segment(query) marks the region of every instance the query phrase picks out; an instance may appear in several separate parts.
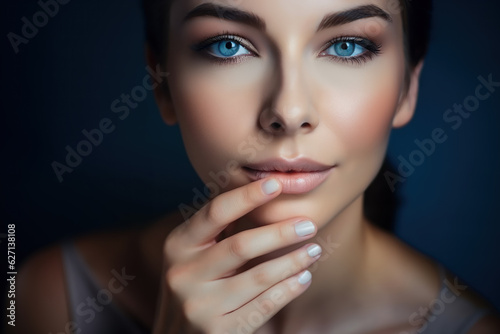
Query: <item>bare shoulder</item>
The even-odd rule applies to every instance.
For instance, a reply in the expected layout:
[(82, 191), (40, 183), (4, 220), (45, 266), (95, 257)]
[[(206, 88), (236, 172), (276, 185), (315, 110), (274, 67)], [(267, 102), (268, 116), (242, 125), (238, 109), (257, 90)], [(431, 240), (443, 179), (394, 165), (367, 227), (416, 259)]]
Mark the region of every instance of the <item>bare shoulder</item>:
[[(123, 311), (146, 324), (151, 322), (150, 315), (154, 313), (157, 295), (157, 284), (150, 284), (157, 281), (156, 272), (152, 272), (149, 268), (161, 268), (161, 251), (165, 235), (171, 229), (164, 227), (178, 222), (180, 218), (172, 213), (154, 224), (127, 229), (100, 232), (77, 238), (74, 242), (75, 247), (85, 263), (99, 283), (105, 284), (115, 277), (115, 271), (123, 275), (135, 275), (134, 273), (141, 273), (127, 289), (122, 293), (117, 294), (113, 300)], [(58, 244), (38, 251), (29, 257), (21, 266), (16, 279), (16, 316), (15, 327), (6, 325), (8, 334), (43, 333), (71, 333), (76, 325), (72, 322), (63, 257), (63, 248)], [(158, 258), (150, 254), (159, 254)]]
[(483, 310), (487, 310), (492, 312), (479, 319), (471, 328), (467, 333), (470, 334), (493, 334), (500, 333), (500, 318), (493, 305), (489, 302), (472, 287), (467, 286), (460, 278), (448, 270), (446, 270), (446, 279), (445, 284), (450, 292), (465, 300), (476, 308), (478, 311)]
[(16, 278), (16, 319), (15, 326), (7, 326), (7, 333), (30, 333), (39, 332), (43, 333), (58, 332), (66, 332), (70, 325), (67, 308), (64, 273), (60, 246), (52, 246), (33, 255), (22, 265)]
[[(72, 321), (70, 313), (69, 297), (67, 291), (67, 285), (63, 260), (63, 249), (61, 244), (55, 244), (36, 252), (23, 262), (16, 278), (16, 294), (15, 298), (16, 312), (16, 319), (15, 326), (7, 326), (7, 334), (26, 333), (72, 333), (76, 325)], [(75, 240), (75, 244), (80, 253), (85, 253), (85, 249), (91, 249), (88, 265), (94, 267), (107, 263), (116, 252), (115, 249), (121, 250), (124, 244), (130, 237), (131, 232), (101, 232), (81, 237)], [(96, 254), (101, 255), (96, 258)], [(99, 261), (94, 260), (99, 257)]]
[[(414, 310), (420, 310), (423, 304), (430, 314), (425, 316), (429, 318), (431, 323), (435, 320), (441, 321), (450, 317), (435, 317), (446, 309), (465, 307), (471, 315), (480, 313), (486, 310), (491, 312), (477, 320), (467, 332), (469, 334), (487, 334), (500, 333), (500, 318), (493, 305), (472, 286), (461, 277), (438, 262), (408, 245), (395, 236), (375, 228), (374, 231), (375, 239), (378, 243), (378, 249), (382, 257), (389, 260), (385, 268), (386, 273), (396, 272), (400, 283), (405, 291), (416, 292), (409, 294), (408, 304), (417, 306)], [(412, 321), (417, 319), (419, 324), (424, 323), (424, 315), (417, 312), (411, 313), (420, 317), (411, 317)], [(440, 268), (444, 268), (444, 276), (441, 276)], [(412, 283), (408, 285), (404, 285), (403, 281)], [(460, 303), (456, 303), (459, 299)]]

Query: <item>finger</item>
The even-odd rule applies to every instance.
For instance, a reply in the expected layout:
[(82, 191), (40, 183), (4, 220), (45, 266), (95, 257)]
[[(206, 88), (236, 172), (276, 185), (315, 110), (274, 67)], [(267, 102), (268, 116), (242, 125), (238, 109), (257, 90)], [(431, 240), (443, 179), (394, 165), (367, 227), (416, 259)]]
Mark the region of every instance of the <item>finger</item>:
[(224, 316), (228, 320), (229, 333), (237, 333), (245, 330), (252, 333), (268, 321), (285, 306), (304, 292), (311, 285), (311, 273), (306, 270), (283, 281), (270, 288), (253, 300), (237, 310)]
[(239, 268), (248, 261), (257, 257), (285, 247), (308, 239), (314, 236), (317, 230), (316, 226), (310, 220), (301, 220), (297, 218), (295, 219), (243, 231), (220, 242), (199, 255), (194, 261), (198, 263), (194, 270), (194, 274), (204, 280), (215, 280), (225, 276), (234, 270)]
[(305, 270), (321, 257), (321, 247), (316, 244), (307, 244), (291, 253), (261, 264), (236, 276), (225, 279), (221, 282), (225, 287), (225, 291), (224, 296), (220, 296), (220, 300), (217, 304), (223, 309), (225, 313), (238, 309), (251, 300), (273, 286), (293, 275), (295, 275)]
[(221, 233), (229, 224), (243, 216), (254, 209), (268, 202), (280, 194), (282, 188), (280, 183), (273, 178), (260, 180), (232, 190), (218, 196), (209, 202), (187, 221), (180, 237), (183, 245), (197, 246), (206, 244), (213, 241), (217, 235)]

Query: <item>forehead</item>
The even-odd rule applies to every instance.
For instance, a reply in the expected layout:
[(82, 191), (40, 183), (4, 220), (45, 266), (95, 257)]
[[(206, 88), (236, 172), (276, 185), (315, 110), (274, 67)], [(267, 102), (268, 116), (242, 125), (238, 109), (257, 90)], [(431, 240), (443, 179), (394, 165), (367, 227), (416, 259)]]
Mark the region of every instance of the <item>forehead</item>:
[[(220, 18), (226, 18), (231, 15), (229, 8), (249, 13), (261, 21), (263, 30), (270, 31), (276, 31), (280, 29), (285, 29), (289, 32), (304, 32), (317, 29), (323, 23), (327, 16), (332, 14), (350, 12), (350, 17), (368, 18), (372, 21), (382, 21), (386, 25), (390, 22), (392, 28), (397, 29), (402, 27), (401, 15), (403, 11), (400, 0), (309, 0), (305, 1), (300, 0), (178, 0), (172, 0), (171, 25), (179, 27), (182, 23), (185, 17), (198, 8), (212, 8), (212, 16)], [(354, 10), (359, 7), (371, 8), (371, 15)], [(386, 16), (385, 21), (381, 16)], [(377, 15), (381, 13), (385, 15)]]

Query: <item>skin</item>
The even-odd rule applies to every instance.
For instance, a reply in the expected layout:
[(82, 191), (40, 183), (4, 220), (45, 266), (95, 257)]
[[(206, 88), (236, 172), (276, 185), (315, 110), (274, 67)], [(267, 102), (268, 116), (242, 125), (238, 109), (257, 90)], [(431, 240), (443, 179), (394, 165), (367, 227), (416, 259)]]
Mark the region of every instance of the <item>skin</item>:
[[(289, 217), (307, 214), (323, 228), (340, 212), (359, 198), (378, 170), (384, 157), (392, 124), (402, 126), (410, 120), (415, 106), (417, 88), (404, 100), (400, 102), (405, 74), (401, 20), (397, 14), (392, 25), (387, 25), (381, 19), (369, 18), (316, 34), (315, 29), (325, 13), (349, 8), (364, 2), (340, 1), (317, 1), (313, 3), (276, 1), (242, 1), (237, 7), (257, 13), (268, 25), (266, 35), (246, 26), (212, 18), (199, 18), (181, 26), (174, 20), (203, 1), (182, 1), (173, 4), (170, 46), (167, 63), (172, 101), (160, 103), (165, 120), (171, 124), (178, 122), (182, 132), (187, 153), (195, 169), (204, 181), (210, 182), (208, 172), (224, 171), (228, 162), (233, 160), (243, 167), (251, 157), (257, 161), (272, 157), (294, 158), (304, 156), (327, 165), (338, 165), (336, 171), (321, 187), (307, 196), (284, 196), (254, 211), (251, 216), (253, 224), (269, 224)], [(246, 36), (253, 41), (259, 51), (260, 58), (246, 58), (245, 63), (229, 66), (216, 66), (193, 55), (188, 46), (225, 29)], [(377, 36), (361, 35), (384, 43), (383, 54), (360, 66), (342, 64), (315, 56), (332, 37), (369, 32), (374, 23), (383, 28)], [(240, 153), (240, 145), (263, 132), (271, 136), (271, 140), (255, 157)], [(276, 118), (281, 119), (287, 135), (266, 130)], [(233, 177), (227, 190), (244, 185), (248, 180), (241, 174)], [(301, 122), (309, 122), (308, 128), (297, 128)], [(387, 1), (373, 2), (384, 8)], [(276, 16), (283, 8), (287, 8), (286, 13)], [(324, 146), (317, 143), (330, 143)], [(418, 77), (419, 70), (413, 74)]]
[[(266, 22), (266, 32), (242, 24), (210, 17), (199, 17), (184, 23), (179, 18), (204, 1), (173, 2), (171, 18), (169, 50), (165, 66), (170, 74), (168, 84), (171, 94), (169, 99), (160, 91), (157, 98), (163, 117), (168, 124), (179, 123), (188, 155), (199, 176), (206, 182), (210, 182), (209, 172), (224, 171), (229, 161), (236, 161), (238, 166), (224, 192), (249, 183), (241, 169), (249, 160), (260, 161), (273, 157), (306, 157), (327, 165), (336, 165), (335, 170), (322, 185), (306, 195), (283, 195), (257, 208), (233, 224), (233, 229), (239, 231), (255, 226), (273, 224), (289, 219), (295, 220), (308, 219), (316, 224), (322, 238), (334, 241), (342, 247), (328, 261), (333, 263), (323, 265), (314, 273), (315, 285), (302, 300), (304, 305), (295, 304), (290, 313), (297, 312), (326, 292), (334, 295), (347, 288), (354, 291), (365, 286), (367, 282), (351, 278), (360, 277), (373, 265), (369, 240), (374, 238), (362, 215), (363, 192), (376, 174), (384, 158), (391, 127), (406, 125), (414, 112), (421, 64), (411, 74), (411, 84), (408, 94), (404, 94), (405, 64), (401, 18), (398, 12), (393, 15), (393, 23), (388, 23), (379, 18), (367, 18), (316, 33), (316, 29), (324, 14), (366, 4), (361, 1), (317, 1), (311, 2), (291, 1), (242, 1), (235, 7), (257, 14)], [(215, 65), (191, 51), (190, 46), (218, 33), (225, 31), (245, 37), (259, 56), (251, 56), (236, 64)], [(361, 64), (344, 63), (318, 57), (327, 42), (336, 36), (362, 36), (383, 45), (383, 52)], [(254, 157), (241, 154), (240, 145), (264, 133), (267, 143)], [(261, 259), (268, 261), (293, 249), (286, 248)], [(383, 0), (372, 3), (389, 11), (391, 3)], [(279, 130), (269, 127), (274, 121), (280, 124)], [(426, 270), (433, 270), (428, 263)]]
[[(319, 319), (327, 317), (331, 326), (349, 328), (356, 321), (362, 330), (373, 330), (375, 320), (396, 303), (405, 305), (388, 320), (398, 330), (408, 327), (408, 315), (420, 305), (429, 303), (438, 293), (440, 285), (435, 264), (391, 239), (384, 236), (364, 219), (362, 213), (363, 192), (375, 176), (384, 158), (391, 129), (405, 125), (413, 116), (418, 93), (418, 83), (422, 63), (407, 74), (404, 54), (402, 20), (399, 12), (394, 12), (393, 3), (383, 0), (369, 2), (394, 13), (391, 24), (379, 18), (364, 19), (316, 33), (316, 29), (324, 14), (366, 4), (362, 1), (262, 1), (239, 1), (234, 7), (257, 14), (266, 24), (265, 32), (245, 25), (211, 17), (198, 17), (185, 23), (181, 19), (187, 12), (205, 1), (173, 1), (170, 23), (169, 48), (166, 59), (160, 59), (170, 74), (168, 82), (170, 99), (160, 90), (157, 95), (158, 105), (167, 124), (179, 124), (185, 147), (192, 164), (201, 178), (208, 184), (211, 180), (209, 173), (227, 170), (228, 162), (236, 162), (229, 184), (223, 191), (237, 189), (249, 183), (241, 169), (250, 161), (260, 161), (273, 157), (293, 158), (306, 157), (336, 168), (324, 183), (306, 195), (281, 195), (269, 202), (259, 206), (232, 223), (231, 235), (253, 227), (309, 219), (317, 225), (319, 238), (334, 240), (341, 247), (328, 257), (314, 272), (315, 285), (310, 287), (305, 295), (289, 304), (281, 314), (281, 325), (270, 322), (258, 332), (281, 330), (286, 333), (313, 330)], [(382, 53), (361, 64), (344, 63), (318, 58), (324, 44), (335, 36), (363, 36), (383, 45)], [(248, 49), (258, 54), (242, 58), (238, 63), (217, 65), (193, 52), (189, 47), (224, 31), (244, 37)], [(286, 247), (250, 262), (244, 269), (255, 268), (260, 264), (292, 256), (292, 251), (306, 243), (302, 242), (292, 247)], [(242, 144), (261, 135), (266, 138), (264, 146), (253, 156), (245, 156), (240, 149)], [(257, 248), (270, 240), (262, 233), (259, 241), (238, 242), (244, 250)], [(413, 278), (394, 288), (390, 283), (407, 274)], [(181, 299), (188, 300), (194, 298), (180, 288), (176, 291)], [(409, 290), (413, 292), (409, 300), (398, 296)], [(180, 243), (167, 243), (173, 253)], [(410, 76), (410, 87), (405, 87), (405, 74)], [(189, 280), (187, 274), (176, 278), (180, 282)], [(393, 258), (392, 265), (384, 265), (384, 259)], [(405, 255), (393, 256), (395, 248)], [(318, 312), (317, 301), (321, 302), (323, 312)], [(410, 258), (416, 266), (406, 265)], [(271, 127), (273, 123), (279, 123), (279, 129)], [(279, 276), (277, 272), (269, 274), (273, 278)], [(378, 328), (387, 330), (387, 323)], [(212, 210), (226, 212), (228, 208)], [(202, 233), (193, 229), (192, 234)], [(372, 277), (369, 284), (365, 277)], [(359, 321), (360, 313), (365, 321)], [(249, 252), (248, 259), (255, 257)]]
[[(180, 126), (187, 153), (195, 169), (205, 182), (212, 181), (209, 173), (227, 170), (228, 161), (236, 165), (226, 188), (213, 192), (211, 201), (187, 221), (177, 212), (143, 229), (90, 236), (79, 240), (77, 246), (102, 286), (110, 280), (110, 268), (127, 267), (130, 273), (140, 273), (127, 289), (115, 296), (113, 302), (154, 333), (184, 332), (235, 333), (239, 318), (246, 319), (257, 309), (250, 301), (274, 301), (260, 323), (252, 327), (253, 333), (323, 333), (327, 332), (386, 333), (416, 332), (407, 320), (411, 314), (437, 297), (440, 286), (436, 263), (370, 224), (362, 215), (363, 193), (379, 169), (385, 155), (391, 128), (406, 125), (414, 113), (422, 64), (406, 73), (401, 17), (386, 0), (369, 1), (392, 14), (392, 24), (377, 18), (365, 19), (319, 32), (315, 30), (325, 14), (368, 3), (354, 0), (326, 1), (275, 0), (232, 1), (232, 6), (260, 15), (267, 25), (265, 33), (242, 24), (207, 17), (197, 18), (181, 25), (180, 19), (191, 9), (205, 1), (173, 1), (167, 59), (158, 59), (147, 49), (148, 64), (164, 63), (168, 73), (168, 95), (163, 86), (155, 91), (157, 102), (165, 123)], [(34, 319), (16, 330), (20, 333), (38, 331), (51, 332), (64, 331), (68, 316), (59, 248), (55, 247), (36, 256), (25, 265), (19, 276), (18, 316)], [(309, 193), (300, 195), (282, 194), (281, 186), (271, 194), (264, 193), (262, 186), (268, 179), (252, 182), (241, 172), (246, 163), (274, 157), (293, 158), (302, 156), (336, 167), (324, 183)], [(189, 47), (223, 31), (243, 36), (259, 56), (247, 57), (238, 63), (217, 65), (194, 53)], [(361, 64), (343, 63), (318, 56), (327, 41), (342, 35), (372, 39), (382, 46), (382, 52)], [(496, 333), (499, 327), (494, 318), (484, 318), (469, 333)], [(317, 228), (313, 234), (301, 237), (294, 234), (294, 225), (303, 220), (311, 220)], [(259, 136), (266, 139), (252, 155), (241, 151), (239, 145)], [(318, 243), (324, 247), (321, 257), (309, 258), (306, 247)], [(308, 268), (312, 273), (312, 282), (297, 285), (297, 276)], [(33, 295), (56, 304), (48, 308), (30, 302)], [(405, 87), (405, 75), (409, 75), (410, 85)]]

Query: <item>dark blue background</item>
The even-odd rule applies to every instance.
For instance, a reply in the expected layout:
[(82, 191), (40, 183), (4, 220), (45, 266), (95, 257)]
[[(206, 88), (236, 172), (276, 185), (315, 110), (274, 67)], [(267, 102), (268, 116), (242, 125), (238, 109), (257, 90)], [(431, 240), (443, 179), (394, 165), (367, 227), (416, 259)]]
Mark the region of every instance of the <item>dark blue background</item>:
[[(35, 1), (1, 1), (1, 91), (0, 105), (2, 118), (1, 143), (1, 217), (3, 234), (7, 223), (16, 223), (18, 262), (39, 248), (66, 237), (101, 229), (145, 223), (177, 207), (180, 202), (190, 203), (193, 196), (192, 189), (201, 186), (184, 153), (177, 127), (168, 127), (161, 121), (151, 93), (124, 121), (111, 112), (111, 102), (141, 83), (147, 73), (145, 69), (142, 19), (138, 0), (72, 1), (61, 7), (58, 14), (15, 54), (7, 38), (9, 32), (20, 34), (23, 15), (30, 19), (40, 8)], [(433, 36), (422, 79), (418, 111), (410, 125), (393, 133), (389, 151), (393, 162), (401, 155), (406, 158), (417, 148), (413, 141), (428, 138), (436, 127), (445, 130), (448, 138), (398, 189), (404, 203), (401, 208), (396, 232), (403, 240), (445, 264), (500, 308), (499, 221), (497, 217), (500, 163), (499, 158), (500, 88), (454, 131), (442, 118), (445, 111), (474, 93), (479, 82), (476, 77), (492, 75), (494, 81), (500, 81), (499, 3), (485, 0), (475, 1), (436, 0)], [(116, 128), (72, 173), (64, 175), (64, 182), (59, 183), (51, 167), (53, 161), (65, 161), (65, 145), (73, 147), (84, 138), (81, 131), (96, 128), (102, 118), (110, 118)]]

